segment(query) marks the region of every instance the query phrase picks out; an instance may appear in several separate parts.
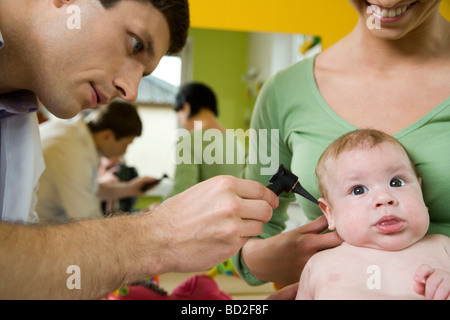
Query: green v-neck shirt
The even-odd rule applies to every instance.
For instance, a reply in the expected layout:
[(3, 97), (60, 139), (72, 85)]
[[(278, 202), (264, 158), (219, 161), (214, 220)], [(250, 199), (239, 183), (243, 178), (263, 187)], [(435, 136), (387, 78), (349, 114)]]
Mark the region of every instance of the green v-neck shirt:
[[(279, 162), (298, 176), (302, 186), (318, 199), (320, 195), (315, 175), (315, 169), (318, 159), (326, 148), (341, 135), (358, 128), (335, 113), (322, 97), (316, 84), (313, 70), (315, 57), (310, 57), (279, 73), (265, 83), (256, 103), (251, 125), (252, 129), (279, 129)], [(397, 139), (403, 144), (408, 151), (422, 177), (422, 183), (424, 198), (429, 211), (431, 221), (428, 233), (439, 233), (450, 236), (450, 96), (448, 98), (414, 123), (393, 135)], [(267, 238), (282, 232), (288, 217), (286, 211), (290, 201), (298, 201), (308, 219), (313, 220), (322, 214), (320, 208), (313, 203), (296, 195), (283, 193), (280, 197), (280, 206), (276, 209), (270, 222), (266, 224), (260, 237)], [(244, 178), (259, 181), (267, 186), (270, 176), (261, 175), (262, 164), (248, 164)], [(233, 259), (234, 265), (239, 274), (251, 284), (263, 283), (249, 273), (238, 253)], [(275, 151), (269, 149), (268, 154)]]

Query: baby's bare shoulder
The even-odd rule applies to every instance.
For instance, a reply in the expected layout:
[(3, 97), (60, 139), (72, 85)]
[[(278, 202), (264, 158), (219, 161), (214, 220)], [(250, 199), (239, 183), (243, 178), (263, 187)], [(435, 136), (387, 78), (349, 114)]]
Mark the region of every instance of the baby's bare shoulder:
[(425, 251), (430, 253), (434, 253), (437, 255), (441, 256), (442, 254), (446, 255), (450, 258), (450, 238), (444, 235), (440, 234), (431, 234), (425, 236), (419, 243), (417, 247), (418, 250)]
[(358, 248), (348, 244), (345, 242), (339, 246), (325, 250), (319, 252), (312, 256), (312, 258), (307, 262), (315, 263), (319, 263), (326, 259), (327, 262), (331, 261), (335, 261), (346, 260), (350, 256), (354, 256), (355, 250), (361, 250), (364, 248)]
[(441, 245), (448, 250), (450, 249), (450, 237), (440, 234), (429, 234), (431, 235), (426, 235), (422, 240), (421, 242), (425, 245), (434, 245), (438, 244)]

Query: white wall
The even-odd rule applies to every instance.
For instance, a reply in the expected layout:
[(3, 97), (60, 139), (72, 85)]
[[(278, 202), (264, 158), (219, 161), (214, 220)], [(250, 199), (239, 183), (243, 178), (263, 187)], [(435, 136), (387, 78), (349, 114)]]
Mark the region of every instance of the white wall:
[(248, 70), (255, 69), (257, 70), (258, 74), (256, 81), (265, 81), (276, 74), (279, 71), (284, 69), (309, 56), (317, 53), (321, 51), (321, 46), (317, 46), (312, 50), (303, 56), (299, 49), (305, 40), (304, 36), (299, 34), (277, 33), (259, 33), (255, 32), (249, 34), (248, 66)]
[(178, 128), (177, 118), (176, 114), (170, 107), (138, 106), (138, 111), (143, 123), (143, 132), (141, 136), (136, 138), (128, 148), (125, 158), (128, 165), (136, 167), (140, 175), (146, 175), (158, 178), (165, 173), (172, 177), (174, 172), (175, 166), (172, 160), (172, 153), (175, 143), (172, 139), (174, 130)]

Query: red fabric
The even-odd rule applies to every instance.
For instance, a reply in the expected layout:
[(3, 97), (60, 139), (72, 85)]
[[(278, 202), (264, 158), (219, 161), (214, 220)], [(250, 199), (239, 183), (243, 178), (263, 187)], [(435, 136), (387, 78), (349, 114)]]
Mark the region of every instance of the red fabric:
[(220, 290), (217, 284), (213, 279), (203, 273), (202, 275), (193, 275), (174, 288), (173, 293), (169, 295), (164, 293), (155, 291), (141, 285), (132, 285), (126, 286), (125, 290), (121, 289), (118, 294), (112, 293), (108, 296), (108, 300), (231, 300), (232, 298), (226, 293)]

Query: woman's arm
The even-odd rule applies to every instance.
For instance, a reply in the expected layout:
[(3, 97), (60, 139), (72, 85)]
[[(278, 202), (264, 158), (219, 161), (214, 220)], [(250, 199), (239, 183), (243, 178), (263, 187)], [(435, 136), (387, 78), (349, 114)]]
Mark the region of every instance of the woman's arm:
[(241, 257), (247, 267), (257, 279), (269, 282), (274, 282), (280, 285), (285, 286), (297, 282), (306, 263), (317, 252), (340, 245), (342, 241), (336, 232), (332, 232), (324, 234), (319, 234), (326, 229), (328, 225), (324, 216), (310, 223), (290, 231), (279, 234), (266, 239), (250, 239), (244, 246), (241, 251)]

